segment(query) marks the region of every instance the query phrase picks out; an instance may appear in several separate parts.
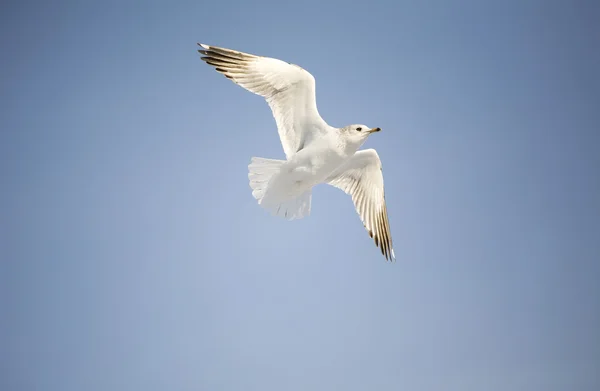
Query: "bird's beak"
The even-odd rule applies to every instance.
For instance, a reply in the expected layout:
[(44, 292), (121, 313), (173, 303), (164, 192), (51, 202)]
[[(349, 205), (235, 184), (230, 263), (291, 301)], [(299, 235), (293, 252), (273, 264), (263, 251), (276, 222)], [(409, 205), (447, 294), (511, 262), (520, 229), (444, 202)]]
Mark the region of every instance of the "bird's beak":
[(377, 128), (373, 128), (369, 130), (369, 133), (372, 133), (381, 131), (381, 130), (378, 126)]

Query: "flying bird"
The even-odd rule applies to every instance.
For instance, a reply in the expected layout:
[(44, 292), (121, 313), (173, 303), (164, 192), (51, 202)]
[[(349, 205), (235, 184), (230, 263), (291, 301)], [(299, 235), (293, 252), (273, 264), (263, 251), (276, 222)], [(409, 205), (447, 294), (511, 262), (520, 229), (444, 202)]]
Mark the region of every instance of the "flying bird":
[(307, 71), (299, 66), (274, 58), (256, 55), (219, 47), (198, 43), (202, 60), (232, 81), (247, 90), (264, 98), (270, 107), (276, 122), (286, 160), (252, 157), (249, 166), (249, 182), (252, 193), (258, 204), (272, 213), (290, 220), (309, 216), (311, 208), (312, 189), (316, 184), (325, 183), (338, 188), (350, 195), (365, 228), (387, 260), (395, 260), (384, 192), (384, 186), (381, 161), (375, 149), (358, 150), (370, 135), (381, 130), (377, 127), (373, 128), (360, 124), (350, 125), (339, 128), (328, 125), (322, 118), (317, 109), (314, 77)]

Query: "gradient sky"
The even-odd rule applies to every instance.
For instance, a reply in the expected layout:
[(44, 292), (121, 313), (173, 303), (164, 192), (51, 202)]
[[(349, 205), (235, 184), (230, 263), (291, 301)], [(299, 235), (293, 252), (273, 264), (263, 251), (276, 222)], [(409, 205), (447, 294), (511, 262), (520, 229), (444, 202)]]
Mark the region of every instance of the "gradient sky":
[[(132, 390), (492, 390), (599, 390), (600, 386), (600, 36), (598, 4), (593, 1), (479, 1), (255, 2), (235, 0), (226, 2), (5, 2), (1, 7), (0, 226), (1, 390), (79, 391)], [(362, 123), (383, 128), (363, 146), (377, 149), (383, 164), (387, 200), (397, 262), (387, 264), (361, 224), (348, 195), (324, 184), (314, 189), (311, 217), (293, 223), (273, 217), (257, 205), (248, 186), (247, 166), (252, 156), (284, 158), (271, 113), (265, 101), (228, 81), (198, 59), (196, 41), (296, 62), (316, 76), (319, 113), (333, 126)]]

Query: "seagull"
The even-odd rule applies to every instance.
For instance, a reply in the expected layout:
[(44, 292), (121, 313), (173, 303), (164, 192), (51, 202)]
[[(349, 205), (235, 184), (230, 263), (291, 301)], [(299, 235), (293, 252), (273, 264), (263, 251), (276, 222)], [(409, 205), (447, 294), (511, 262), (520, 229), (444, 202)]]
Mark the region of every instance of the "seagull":
[(291, 220), (309, 216), (311, 208), (312, 188), (318, 184), (325, 183), (340, 189), (350, 196), (365, 228), (387, 261), (395, 259), (385, 199), (382, 166), (379, 156), (374, 149), (358, 150), (370, 135), (382, 129), (359, 124), (338, 128), (328, 125), (319, 114), (316, 103), (315, 80), (311, 74), (300, 66), (274, 58), (246, 53), (225, 48), (198, 43), (202, 60), (241, 87), (264, 98), (272, 111), (286, 160), (252, 157), (249, 166), (249, 182), (252, 193), (258, 204), (273, 214)]

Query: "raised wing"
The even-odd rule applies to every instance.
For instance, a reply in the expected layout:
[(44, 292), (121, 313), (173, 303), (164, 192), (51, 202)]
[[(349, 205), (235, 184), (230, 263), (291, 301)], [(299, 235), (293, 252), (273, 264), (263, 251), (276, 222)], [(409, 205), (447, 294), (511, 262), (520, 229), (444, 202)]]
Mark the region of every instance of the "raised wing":
[(303, 148), (304, 143), (311, 137), (311, 133), (328, 127), (317, 111), (315, 91), (315, 79), (310, 73), (298, 66), (274, 58), (259, 56), (232, 50), (198, 43), (204, 50), (197, 50), (203, 55), (202, 60), (216, 68), (216, 70), (247, 90), (265, 98), (271, 109), (277, 124), (279, 134), (283, 148), (287, 158)]
[(383, 177), (380, 159), (375, 149), (360, 150), (326, 180), (329, 184), (338, 188), (350, 195), (354, 203), (356, 210), (369, 234), (374, 240), (376, 245), (380, 248), (383, 255), (388, 259), (395, 260), (390, 228), (385, 200)]

